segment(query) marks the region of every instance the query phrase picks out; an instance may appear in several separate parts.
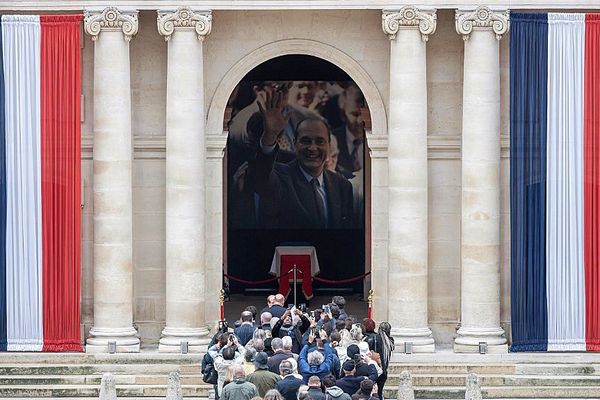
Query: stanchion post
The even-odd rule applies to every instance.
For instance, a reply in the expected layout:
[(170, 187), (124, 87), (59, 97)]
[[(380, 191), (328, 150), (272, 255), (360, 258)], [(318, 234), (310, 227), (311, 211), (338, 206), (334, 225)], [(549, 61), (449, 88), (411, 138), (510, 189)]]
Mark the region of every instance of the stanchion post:
[(368, 318), (372, 319), (372, 313), (373, 297), (373, 293), (374, 293), (373, 289), (371, 289), (369, 290), (368, 301)]
[(225, 292), (223, 288), (222, 290), (221, 288), (219, 297), (220, 307), (220, 319), (223, 321), (225, 318), (224, 310)]
[(293, 266), (293, 276), (294, 294), (294, 305), (298, 304), (297, 303), (297, 267), (295, 263)]

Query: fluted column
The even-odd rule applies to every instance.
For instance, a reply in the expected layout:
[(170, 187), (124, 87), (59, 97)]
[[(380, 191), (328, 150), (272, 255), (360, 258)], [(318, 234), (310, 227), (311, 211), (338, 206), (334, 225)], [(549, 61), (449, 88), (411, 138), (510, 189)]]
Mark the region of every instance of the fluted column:
[(100, 11), (85, 11), (85, 29), (94, 41), (94, 137), (93, 160), (94, 230), (94, 325), (87, 340), (86, 352), (108, 352), (108, 342), (116, 341), (118, 352), (138, 352), (140, 346), (136, 331), (133, 326), (132, 225), (132, 149), (129, 41), (138, 31), (137, 12), (126, 12), (110, 7)]
[(436, 11), (407, 6), (395, 11), (384, 11), (382, 17), (383, 31), (390, 36), (390, 81), (388, 150), (389, 164), (389, 257), (388, 282), (389, 320), (398, 351), (404, 352), (404, 342), (412, 342), (414, 352), (434, 352), (434, 340), (428, 327), (428, 184), (427, 161), (427, 93), (426, 70), (426, 43), (429, 35), (434, 33), (436, 28)]
[(456, 10), (456, 31), (464, 37), (463, 131), (462, 136), (462, 200), (461, 259), (461, 324), (454, 346), (456, 352), (477, 352), (479, 342), (487, 342), (489, 352), (507, 352), (507, 347), (504, 332), (500, 325), (500, 274), (499, 270), (500, 250), (500, 181), (499, 177), (500, 155), (500, 99), (499, 40), (508, 30), (508, 13), (504, 11), (495, 11), (481, 6), (475, 10)]
[(157, 21), (159, 33), (163, 35), (168, 45), (166, 124), (166, 324), (159, 343), (159, 352), (179, 352), (181, 341), (187, 341), (191, 352), (203, 352), (209, 340), (204, 307), (206, 266), (205, 261), (205, 186), (204, 182), (205, 142), (203, 40), (211, 31), (212, 16), (210, 12), (197, 12), (186, 7), (173, 11), (159, 11)]

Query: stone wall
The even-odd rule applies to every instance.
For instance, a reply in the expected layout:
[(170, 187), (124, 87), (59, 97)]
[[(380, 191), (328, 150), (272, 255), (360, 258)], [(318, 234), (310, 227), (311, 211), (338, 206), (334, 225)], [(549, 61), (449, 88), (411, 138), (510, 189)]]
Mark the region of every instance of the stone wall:
[[(450, 344), (460, 317), (460, 140), (462, 125), (462, 76), (463, 40), (455, 31), (453, 10), (438, 11), (437, 33), (430, 37), (427, 47), (429, 158), (429, 314), (430, 326), (438, 345)], [(131, 40), (132, 124), (134, 139), (133, 191), (134, 219), (134, 322), (140, 333), (144, 344), (157, 343), (165, 318), (165, 154), (164, 150), (167, 46), (156, 30), (156, 12), (145, 11), (140, 13), (139, 34)], [(389, 52), (389, 40), (381, 28), (381, 12), (377, 10), (330, 11), (214, 11), (212, 32), (205, 40), (205, 106), (208, 111), (218, 85), (227, 71), (246, 55), (263, 45), (283, 39), (298, 38), (319, 41), (335, 47), (356, 60), (372, 78), (387, 108)], [(86, 36), (83, 51), (84, 122), (82, 126), (83, 144), (82, 172), (85, 198), (83, 229), (82, 321), (88, 330), (93, 320), (93, 253), (92, 156), (93, 42)], [(502, 293), (502, 320), (504, 325), (510, 320), (508, 186), (508, 160), (503, 157), (502, 164)], [(508, 37), (501, 42), (502, 135), (508, 135)]]

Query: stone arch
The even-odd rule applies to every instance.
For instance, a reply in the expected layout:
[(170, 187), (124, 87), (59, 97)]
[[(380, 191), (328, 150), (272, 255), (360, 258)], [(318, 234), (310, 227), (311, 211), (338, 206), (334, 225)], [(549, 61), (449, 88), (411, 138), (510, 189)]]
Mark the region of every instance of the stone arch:
[(267, 44), (242, 57), (224, 76), (217, 86), (208, 108), (206, 130), (206, 147), (205, 180), (206, 198), (205, 221), (205, 278), (206, 282), (205, 309), (208, 324), (213, 327), (217, 325), (222, 274), (224, 262), (223, 257), (224, 233), (223, 160), (228, 133), (222, 128), (227, 102), (236, 85), (254, 68), (264, 62), (283, 55), (299, 54), (313, 56), (332, 63), (345, 71), (359, 87), (364, 95), (371, 115), (371, 130), (366, 132), (371, 161), (371, 181), (370, 200), (372, 204), (370, 242), (371, 285), (381, 287), (377, 294), (373, 296), (373, 317), (382, 320), (387, 318), (388, 309), (387, 300), (387, 227), (388, 223), (387, 196), (388, 157), (387, 124), (386, 110), (382, 97), (373, 80), (357, 61), (342, 51), (328, 44), (308, 39), (286, 39)]
[(223, 135), (223, 120), (227, 102), (236, 85), (242, 80), (244, 76), (259, 64), (279, 56), (294, 54), (310, 55), (328, 61), (344, 70), (360, 88), (364, 95), (371, 114), (372, 128), (367, 134), (367, 141), (373, 136), (379, 137), (387, 136), (387, 121), (384, 103), (380, 94), (375, 84), (371, 78), (358, 62), (342, 51), (330, 45), (318, 41), (303, 39), (286, 39), (267, 44), (253, 51), (238, 61), (225, 75), (217, 86), (208, 111), (207, 126), (207, 135)]

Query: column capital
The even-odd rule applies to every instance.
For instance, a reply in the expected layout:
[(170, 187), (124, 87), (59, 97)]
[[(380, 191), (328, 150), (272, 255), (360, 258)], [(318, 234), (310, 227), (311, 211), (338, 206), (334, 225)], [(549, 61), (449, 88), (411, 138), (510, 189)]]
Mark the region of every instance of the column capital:
[(202, 41), (211, 32), (212, 24), (212, 15), (211, 11), (195, 11), (188, 7), (181, 7), (176, 10), (158, 10), (157, 23), (159, 34), (163, 35), (166, 42), (170, 39), (176, 28), (186, 29), (190, 30), (195, 29), (199, 40)]
[(389, 36), (390, 40), (394, 40), (399, 30), (408, 28), (419, 29), (422, 36), (423, 41), (427, 41), (430, 35), (434, 33), (436, 29), (436, 25), (437, 17), (435, 9), (418, 8), (414, 6), (405, 6), (398, 10), (382, 10), (382, 28), (385, 34)]
[(102, 30), (119, 31), (123, 31), (125, 41), (130, 41), (133, 36), (138, 32), (138, 11), (122, 11), (115, 7), (108, 7), (101, 10), (85, 10), (85, 16), (84, 23), (85, 31), (91, 36), (94, 41), (98, 39), (98, 37)]
[(495, 34), (497, 39), (500, 40), (505, 33), (509, 31), (509, 11), (505, 9), (499, 10), (492, 9), (486, 6), (480, 6), (475, 9), (457, 9), (455, 13), (455, 23), (457, 33), (461, 34), (464, 40), (468, 40), (473, 29), (491, 29)]

